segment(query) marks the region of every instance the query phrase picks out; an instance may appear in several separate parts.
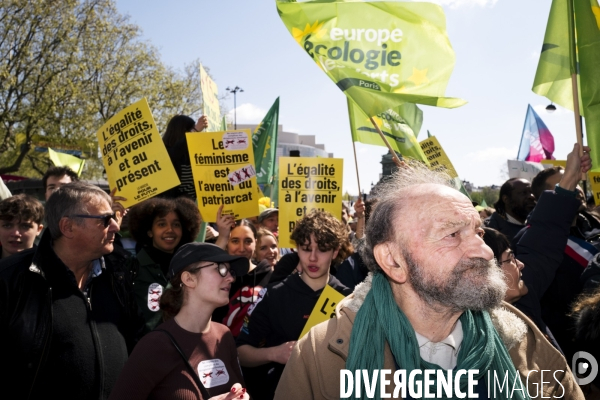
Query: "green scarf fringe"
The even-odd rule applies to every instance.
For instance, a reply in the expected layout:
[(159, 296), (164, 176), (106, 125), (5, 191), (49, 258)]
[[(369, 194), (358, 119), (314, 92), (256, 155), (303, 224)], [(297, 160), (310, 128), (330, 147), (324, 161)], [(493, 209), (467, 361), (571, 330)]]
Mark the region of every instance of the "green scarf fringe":
[[(381, 273), (375, 273), (372, 282), (372, 287), (356, 316), (352, 330), (346, 368), (354, 374), (354, 370), (367, 370), (371, 378), (374, 370), (381, 370), (384, 366), (384, 349), (387, 342), (400, 369), (405, 369), (407, 378), (410, 372), (415, 369), (423, 370), (428, 369), (443, 370), (438, 365), (427, 362), (421, 358), (415, 332), (406, 316), (397, 305), (387, 278)], [(479, 369), (479, 374), (474, 376), (475, 380), (487, 379), (487, 372), (495, 371), (499, 379), (503, 379), (507, 370), (510, 391), (517, 373), (505, 346), (494, 327), (487, 311), (479, 312), (465, 311), (460, 318), (464, 335), (458, 356), (456, 370), (463, 369)], [(514, 400), (530, 400), (525, 386), (522, 390), (509, 393)], [(461, 376), (460, 389), (466, 394), (468, 381), (466, 375)], [(367, 399), (363, 381), (361, 391), (362, 399)], [(379, 381), (375, 393), (375, 399), (380, 399)], [(430, 392), (437, 393), (436, 385), (430, 385)], [(393, 378), (389, 387), (394, 387)], [(422, 380), (424, 375), (418, 375)], [(517, 383), (516, 388), (522, 387)], [(500, 395), (505, 396), (504, 390)], [(509, 397), (496, 397), (502, 399)]]

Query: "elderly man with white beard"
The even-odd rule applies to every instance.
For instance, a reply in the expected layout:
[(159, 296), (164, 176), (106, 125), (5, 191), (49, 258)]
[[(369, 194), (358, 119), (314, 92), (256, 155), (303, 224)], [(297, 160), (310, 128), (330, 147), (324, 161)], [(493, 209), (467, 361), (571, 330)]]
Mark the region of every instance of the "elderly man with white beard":
[[(362, 398), (426, 398), (528, 399), (541, 396), (568, 399), (584, 399), (565, 359), (526, 316), (503, 300), (507, 285), (491, 250), (482, 239), (481, 221), (470, 200), (451, 186), (446, 175), (430, 171), (419, 163), (412, 163), (397, 172), (379, 193), (379, 200), (366, 226), (366, 244), (362, 256), (371, 273), (365, 282), (357, 287), (353, 294), (337, 305), (335, 317), (315, 327), (297, 343), (277, 388), (275, 400)], [(583, 173), (590, 168), (589, 158), (575, 160)]]

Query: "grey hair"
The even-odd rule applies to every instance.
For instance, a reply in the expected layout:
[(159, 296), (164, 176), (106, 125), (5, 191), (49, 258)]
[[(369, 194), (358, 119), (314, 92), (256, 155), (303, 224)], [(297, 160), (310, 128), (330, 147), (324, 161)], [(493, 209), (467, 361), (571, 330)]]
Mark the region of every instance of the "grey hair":
[(404, 195), (410, 192), (414, 186), (424, 184), (437, 184), (453, 188), (450, 176), (442, 171), (433, 171), (421, 162), (412, 160), (405, 160), (406, 167), (401, 167), (386, 181), (380, 184), (376, 193), (378, 200), (367, 222), (365, 231), (366, 245), (361, 248), (360, 254), (366, 266), (372, 271), (382, 271), (374, 256), (373, 250), (376, 245), (388, 242), (394, 242), (396, 237), (395, 227), (398, 215), (404, 204)]
[[(61, 219), (76, 214), (89, 214), (86, 206), (90, 203), (95, 204), (105, 199), (112, 206), (112, 201), (109, 195), (97, 186), (82, 182), (73, 182), (62, 186), (51, 195), (46, 203), (45, 210), (47, 223), (52, 239), (56, 240), (62, 236), (59, 224)], [(80, 225), (84, 222), (76, 218), (75, 223)]]

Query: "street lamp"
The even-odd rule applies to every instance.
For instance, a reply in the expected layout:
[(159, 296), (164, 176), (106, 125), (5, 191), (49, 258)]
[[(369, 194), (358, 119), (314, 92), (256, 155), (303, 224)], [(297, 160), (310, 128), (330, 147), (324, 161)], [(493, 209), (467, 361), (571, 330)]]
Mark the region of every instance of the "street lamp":
[(226, 90), (227, 91), (234, 94), (234, 129), (237, 129), (236, 114), (236, 98), (237, 92), (243, 92), (245, 91), (241, 88), (237, 86), (236, 85), (234, 89), (230, 89), (230, 87), (227, 87)]
[(546, 111), (550, 113), (554, 113), (552, 112), (556, 111), (556, 107), (551, 101), (551, 104), (546, 107)]

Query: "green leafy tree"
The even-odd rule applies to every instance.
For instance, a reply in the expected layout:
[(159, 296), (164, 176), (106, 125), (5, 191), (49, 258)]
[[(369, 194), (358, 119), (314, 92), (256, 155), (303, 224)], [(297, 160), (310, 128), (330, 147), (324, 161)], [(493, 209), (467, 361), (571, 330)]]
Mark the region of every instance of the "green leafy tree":
[(63, 0), (59, 2), (43, 0), (3, 0), (0, 6), (0, 122), (0, 173), (17, 173), (27, 176), (38, 176), (44, 172), (49, 162), (46, 153), (32, 151), (36, 146), (80, 149), (88, 159), (83, 175), (87, 178), (100, 178), (103, 169), (97, 153), (96, 129), (120, 110), (143, 97), (147, 98), (160, 131), (164, 131), (168, 119), (177, 114), (195, 115), (202, 108), (198, 68), (199, 61), (194, 61), (180, 73), (161, 63), (158, 51), (142, 39), (140, 29), (118, 13), (112, 0)]

